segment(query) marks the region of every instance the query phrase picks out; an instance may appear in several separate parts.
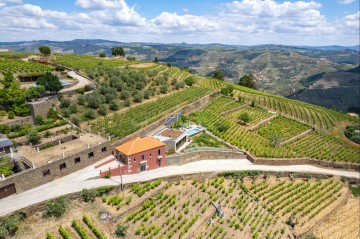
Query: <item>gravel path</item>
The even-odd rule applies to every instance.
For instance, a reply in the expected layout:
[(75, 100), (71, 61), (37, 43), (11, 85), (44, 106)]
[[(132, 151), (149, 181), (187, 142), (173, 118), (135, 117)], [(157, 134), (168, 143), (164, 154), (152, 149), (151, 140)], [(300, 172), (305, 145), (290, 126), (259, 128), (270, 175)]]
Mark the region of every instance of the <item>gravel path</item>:
[[(29, 206), (43, 201), (63, 195), (80, 191), (84, 188), (94, 188), (107, 185), (119, 185), (120, 180), (119, 176), (108, 179), (90, 179), (99, 175), (99, 169), (95, 169), (95, 165), (108, 160), (113, 156), (110, 156), (93, 165), (59, 179), (22, 193), (16, 194), (0, 200), (0, 216), (5, 215)], [(204, 172), (234, 171), (249, 170), (278, 171), (284, 172), (288, 171), (295, 172), (304, 172), (325, 174), (360, 178), (360, 173), (355, 172), (321, 168), (310, 165), (273, 166), (261, 165), (255, 165), (245, 159), (236, 160), (226, 159), (222, 160), (206, 160), (198, 161), (179, 166), (171, 166), (144, 172), (139, 174), (123, 176), (123, 183), (140, 182), (166, 176), (188, 174)]]
[(70, 71), (69, 73), (68, 71), (68, 75), (73, 78), (78, 80), (79, 82), (75, 85), (71, 87), (67, 88), (64, 89), (60, 91), (62, 93), (71, 91), (76, 90), (76, 89), (85, 87), (87, 85), (92, 84), (92, 82), (86, 78), (80, 75), (73, 71)]

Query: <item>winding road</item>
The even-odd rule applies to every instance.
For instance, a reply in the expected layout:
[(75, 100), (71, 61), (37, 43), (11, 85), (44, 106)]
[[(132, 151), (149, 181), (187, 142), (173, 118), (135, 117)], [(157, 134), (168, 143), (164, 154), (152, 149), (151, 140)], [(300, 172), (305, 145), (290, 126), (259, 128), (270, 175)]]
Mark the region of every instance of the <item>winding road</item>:
[[(288, 172), (303, 172), (324, 174), (351, 177), (360, 179), (360, 172), (346, 171), (318, 167), (310, 165), (271, 166), (265, 165), (256, 165), (245, 159), (221, 159), (217, 160), (203, 160), (190, 163), (179, 166), (170, 166), (140, 173), (132, 175), (127, 175), (123, 176), (123, 183), (128, 183), (139, 182), (175, 175), (182, 175), (207, 172), (236, 171), (254, 170)], [(0, 200), (0, 216), (6, 215), (24, 208), (56, 197), (80, 191), (84, 188), (94, 188), (109, 185), (119, 185), (120, 180), (119, 176), (113, 177), (109, 179), (93, 179), (99, 175), (99, 168), (95, 170), (95, 166), (110, 159), (112, 155), (94, 164), (81, 170), (30, 190), (17, 194), (8, 197)]]

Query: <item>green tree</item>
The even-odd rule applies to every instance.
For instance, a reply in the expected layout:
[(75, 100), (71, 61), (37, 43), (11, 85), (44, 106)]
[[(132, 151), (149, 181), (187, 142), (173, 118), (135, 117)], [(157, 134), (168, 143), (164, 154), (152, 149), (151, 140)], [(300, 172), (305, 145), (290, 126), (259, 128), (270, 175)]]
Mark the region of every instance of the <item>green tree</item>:
[(103, 58), (106, 57), (106, 54), (103, 52), (99, 54), (99, 57)]
[(116, 57), (117, 56), (125, 56), (125, 53), (122, 47), (116, 47), (112, 48), (112, 55)]
[(109, 109), (115, 111), (120, 109), (120, 106), (118, 102), (114, 100), (115, 101), (110, 102), (109, 108), (111, 108)]
[(214, 78), (219, 80), (224, 81), (224, 77), (225, 78), (223, 70), (219, 69), (217, 69), (214, 74), (213, 77)]
[(250, 122), (251, 120), (251, 115), (250, 117), (249, 113), (245, 112), (243, 113), (242, 113), (239, 115), (239, 119), (241, 123), (245, 125), (246, 124)]
[(115, 233), (117, 237), (124, 237), (126, 236), (127, 226), (121, 224), (117, 224)]
[(45, 93), (45, 88), (42, 86), (32, 86), (34, 87), (30, 87), (26, 92), (27, 97), (28, 101), (30, 99), (38, 99), (42, 96), (41, 95)]
[(83, 189), (81, 192), (81, 197), (84, 202), (94, 202), (97, 195), (97, 191), (94, 189)]
[(256, 89), (256, 83), (255, 78), (252, 74), (248, 74), (243, 76), (239, 79), (239, 85), (254, 89)]
[(103, 116), (107, 115), (108, 113), (108, 108), (105, 104), (101, 104), (99, 107), (98, 113)]
[(185, 79), (185, 84), (189, 86), (192, 86), (195, 82), (195, 78), (191, 76)]
[(42, 46), (41, 46), (38, 48), (41, 54), (45, 55), (46, 56), (50, 55), (51, 54), (51, 50), (50, 47), (44, 45)]
[(29, 111), (29, 110), (25, 102), (26, 96), (26, 90), (20, 88), (20, 84), (12, 75), (8, 74), (7, 74), (4, 80), (2, 81), (4, 85), (4, 89), (0, 89), (0, 105), (4, 106), (8, 111), (13, 111), (16, 115), (23, 116), (28, 115)]
[(39, 133), (35, 130), (31, 130), (26, 136), (28, 142), (34, 144), (36, 144), (40, 142), (41, 137)]
[(36, 84), (40, 86), (42, 86), (46, 89), (44, 90), (55, 93), (59, 92), (63, 87), (58, 77), (53, 75), (49, 72), (46, 72), (44, 76), (40, 77), (37, 81)]
[(271, 135), (270, 136), (270, 140), (271, 144), (275, 147), (279, 145), (282, 141), (282, 139), (281, 135), (273, 134)]
[(155, 57), (153, 62), (158, 63), (159, 61), (158, 57)]
[(75, 116), (73, 116), (73, 118), (72, 116), (70, 120), (74, 125), (79, 126), (80, 126), (81, 120), (79, 117)]

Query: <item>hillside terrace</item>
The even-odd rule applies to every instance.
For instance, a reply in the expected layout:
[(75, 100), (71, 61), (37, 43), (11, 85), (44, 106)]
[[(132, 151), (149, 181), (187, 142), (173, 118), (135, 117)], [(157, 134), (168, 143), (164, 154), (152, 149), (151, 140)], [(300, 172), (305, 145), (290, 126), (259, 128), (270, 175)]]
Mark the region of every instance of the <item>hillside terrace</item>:
[(23, 146), (18, 148), (18, 154), (23, 156), (27, 159), (37, 167), (56, 161), (65, 157), (79, 153), (87, 149), (97, 145), (106, 141), (106, 139), (98, 135), (92, 134), (81, 134), (79, 137), (64, 143), (59, 144), (55, 146), (45, 149), (39, 151), (37, 147)]

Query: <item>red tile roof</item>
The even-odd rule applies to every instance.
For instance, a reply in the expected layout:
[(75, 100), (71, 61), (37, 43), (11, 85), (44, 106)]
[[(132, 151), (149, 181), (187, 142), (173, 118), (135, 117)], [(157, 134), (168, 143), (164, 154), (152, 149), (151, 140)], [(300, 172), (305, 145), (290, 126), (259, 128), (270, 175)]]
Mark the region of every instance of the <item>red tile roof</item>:
[(143, 137), (145, 138), (136, 137), (126, 142), (121, 145), (116, 147), (115, 149), (124, 154), (130, 156), (128, 155), (133, 155), (137, 153), (143, 152), (148, 150), (163, 146), (165, 146), (165, 144), (158, 140), (154, 138), (150, 137)]

